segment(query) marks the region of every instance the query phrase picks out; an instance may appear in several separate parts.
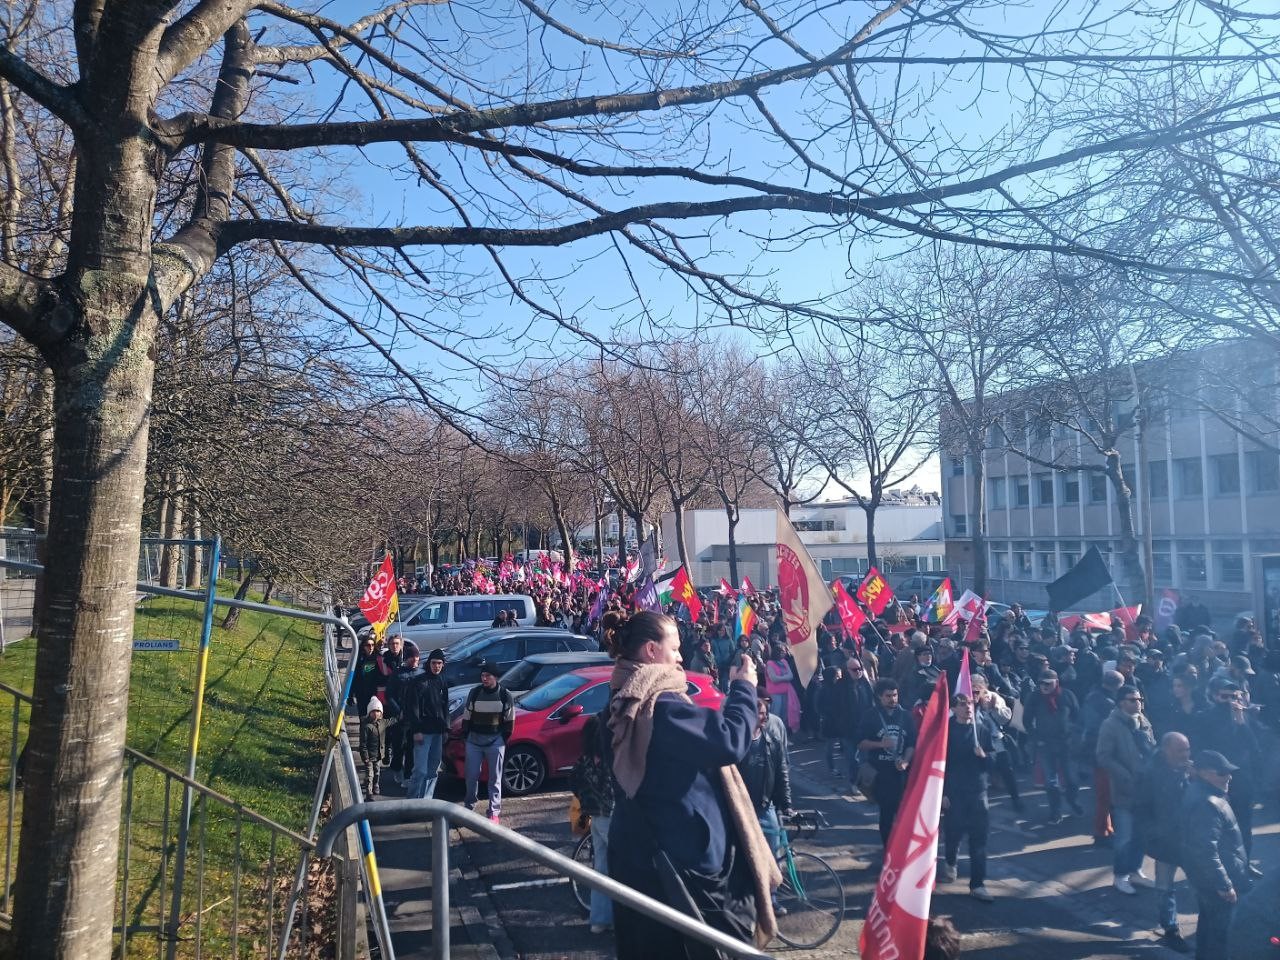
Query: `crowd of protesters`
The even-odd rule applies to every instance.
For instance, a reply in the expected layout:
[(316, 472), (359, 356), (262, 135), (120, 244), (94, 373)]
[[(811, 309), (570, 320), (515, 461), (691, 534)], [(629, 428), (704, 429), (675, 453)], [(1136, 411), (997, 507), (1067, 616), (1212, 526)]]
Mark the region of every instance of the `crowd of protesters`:
[[(1069, 816), (1086, 821), (1097, 846), (1110, 849), (1114, 889), (1127, 897), (1152, 886), (1162, 943), (1183, 953), (1191, 949), (1178, 927), (1175, 879), (1181, 868), (1197, 898), (1196, 957), (1215, 958), (1254, 956), (1234, 946), (1255, 934), (1230, 930), (1269, 911), (1236, 907), (1263, 874), (1251, 859), (1254, 809), (1264, 789), (1263, 723), (1274, 724), (1280, 651), (1268, 649), (1252, 621), (1242, 617), (1224, 639), (1215, 634), (1208, 612), (1195, 609), (1158, 633), (1146, 616), (1102, 630), (1081, 619), (1068, 631), (1052, 613), (1034, 624), (1018, 605), (979, 631), (925, 621), (919, 598), (896, 601), (855, 636), (844, 635), (833, 617), (818, 633), (819, 664), (807, 684), (790, 652), (776, 592), (707, 594), (697, 623), (677, 604), (665, 616), (633, 613), (635, 585), (622, 581), (600, 599), (596, 582), (579, 574), (529, 575), (527, 569), (491, 571), (488, 592), (531, 594), (540, 624), (599, 634), (618, 659), (611, 708), (588, 726), (573, 788), (595, 839), (596, 865), (640, 890), (663, 896), (665, 878), (654, 873), (655, 853), (669, 859), (676, 875), (706, 882), (691, 894), (723, 929), (745, 938), (773, 925), (761, 865), (751, 854), (758, 837), (776, 836), (791, 802), (787, 758), (792, 738), (822, 742), (830, 774), (852, 794), (860, 792), (878, 806), (881, 841), (887, 843), (911, 768), (919, 719), (943, 672), (952, 693), (939, 884), (957, 880), (961, 845), (967, 848), (969, 889), (979, 902), (995, 899), (985, 883), (991, 782), (1006, 793), (1016, 815), (1057, 824)], [(357, 658), (355, 700), (365, 723), (360, 746), (369, 759), (382, 755), (416, 796), (430, 796), (448, 718), (445, 691), (429, 682), (442, 651), (433, 651), (426, 671), (394, 635), (378, 653), (367, 641)], [(477, 799), (470, 741), (483, 714), (475, 760), (499, 769), (511, 711), (492, 672), (477, 689), (493, 709), (469, 710), (467, 803)], [(632, 944), (671, 934), (597, 896), (590, 907), (593, 932), (615, 929), (621, 957)], [(717, 718), (688, 703), (673, 673), (681, 668), (710, 675), (729, 697)], [(410, 587), (440, 594), (476, 593), (476, 575), (464, 570), (421, 578)], [(737, 765), (742, 789), (705, 778), (728, 761)], [(1021, 789), (1028, 781), (1044, 788), (1044, 808), (1030, 811)], [(757, 615), (752, 630), (738, 634), (738, 604), (746, 601)], [(973, 695), (955, 693), (966, 652)], [(733, 805), (741, 800), (760, 832), (745, 832)], [(496, 820), (501, 803), (491, 779), (489, 815)], [(1091, 786), (1092, 811), (1085, 811), (1079, 792)], [(378, 790), (375, 760), (370, 790)]]

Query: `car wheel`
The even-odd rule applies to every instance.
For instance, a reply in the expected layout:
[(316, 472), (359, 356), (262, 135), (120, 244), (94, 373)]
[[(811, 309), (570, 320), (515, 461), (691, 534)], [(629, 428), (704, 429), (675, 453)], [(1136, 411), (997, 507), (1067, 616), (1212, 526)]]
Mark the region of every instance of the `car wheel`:
[(522, 796), (537, 791), (546, 780), (546, 763), (541, 753), (535, 748), (525, 745), (518, 745), (507, 750), (505, 757), (503, 776), (504, 793), (513, 796)]

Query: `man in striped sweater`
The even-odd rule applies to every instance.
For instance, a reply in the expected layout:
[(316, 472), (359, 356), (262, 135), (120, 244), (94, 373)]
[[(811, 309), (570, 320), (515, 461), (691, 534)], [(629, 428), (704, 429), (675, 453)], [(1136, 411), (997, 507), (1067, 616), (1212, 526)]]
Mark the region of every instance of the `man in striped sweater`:
[(472, 809), (476, 802), (482, 764), (488, 764), (489, 820), (499, 822), (501, 807), (502, 775), (506, 742), (512, 733), (514, 720), (514, 698), (498, 681), (497, 667), (488, 660), (480, 665), (480, 684), (471, 690), (465, 701), (462, 724), (465, 747), (466, 808)]

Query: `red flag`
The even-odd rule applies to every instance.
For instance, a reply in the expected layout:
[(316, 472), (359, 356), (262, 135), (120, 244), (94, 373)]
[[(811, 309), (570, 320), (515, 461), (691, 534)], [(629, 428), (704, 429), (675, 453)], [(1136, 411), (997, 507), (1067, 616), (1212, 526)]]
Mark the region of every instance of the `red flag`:
[(360, 609), (370, 623), (375, 625), (386, 623), (390, 616), (390, 609), (393, 598), (396, 594), (396, 580), (392, 558), (387, 554), (378, 572), (368, 586), (358, 605)]
[(1139, 604), (1134, 606), (1117, 608), (1111, 611), (1112, 622), (1118, 621), (1123, 627), (1125, 639), (1132, 642), (1138, 638), (1138, 633), (1136, 625), (1136, 619), (1141, 612), (1142, 606)]
[(683, 566), (678, 569), (671, 582), (672, 598), (686, 605), (689, 611), (691, 619), (695, 624), (698, 620), (702, 609), (702, 603), (695, 590)]
[(871, 612), (875, 616), (879, 616), (893, 599), (894, 595), (887, 582), (877, 569), (872, 567), (868, 572), (864, 580), (856, 592), (857, 597)]
[(742, 582), (741, 592), (744, 594), (752, 595), (757, 592), (754, 586), (748, 577), (744, 575)]
[(838, 579), (831, 585), (838, 612), (846, 635), (858, 637), (861, 626), (866, 622), (866, 617)]
[(984, 597), (980, 606), (969, 619), (963, 639), (965, 644), (977, 642), (981, 637), (981, 631), (986, 625), (986, 598)]
[(860, 956), (865, 960), (921, 960), (934, 881), (947, 748), (949, 695), (944, 671), (925, 710), (901, 806), (885, 849), (883, 868), (860, 935)]
[(720, 592), (726, 596), (737, 596), (737, 591), (728, 582), (725, 578), (720, 578)]

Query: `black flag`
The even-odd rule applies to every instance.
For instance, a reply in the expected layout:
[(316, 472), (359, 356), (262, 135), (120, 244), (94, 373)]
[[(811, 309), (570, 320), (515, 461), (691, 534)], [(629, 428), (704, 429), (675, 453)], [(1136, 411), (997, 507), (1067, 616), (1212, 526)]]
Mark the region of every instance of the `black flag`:
[(1057, 612), (1066, 610), (1096, 591), (1105, 587), (1113, 582), (1113, 578), (1103, 558), (1096, 547), (1090, 547), (1078, 563), (1064, 575), (1047, 586), (1050, 610)]

